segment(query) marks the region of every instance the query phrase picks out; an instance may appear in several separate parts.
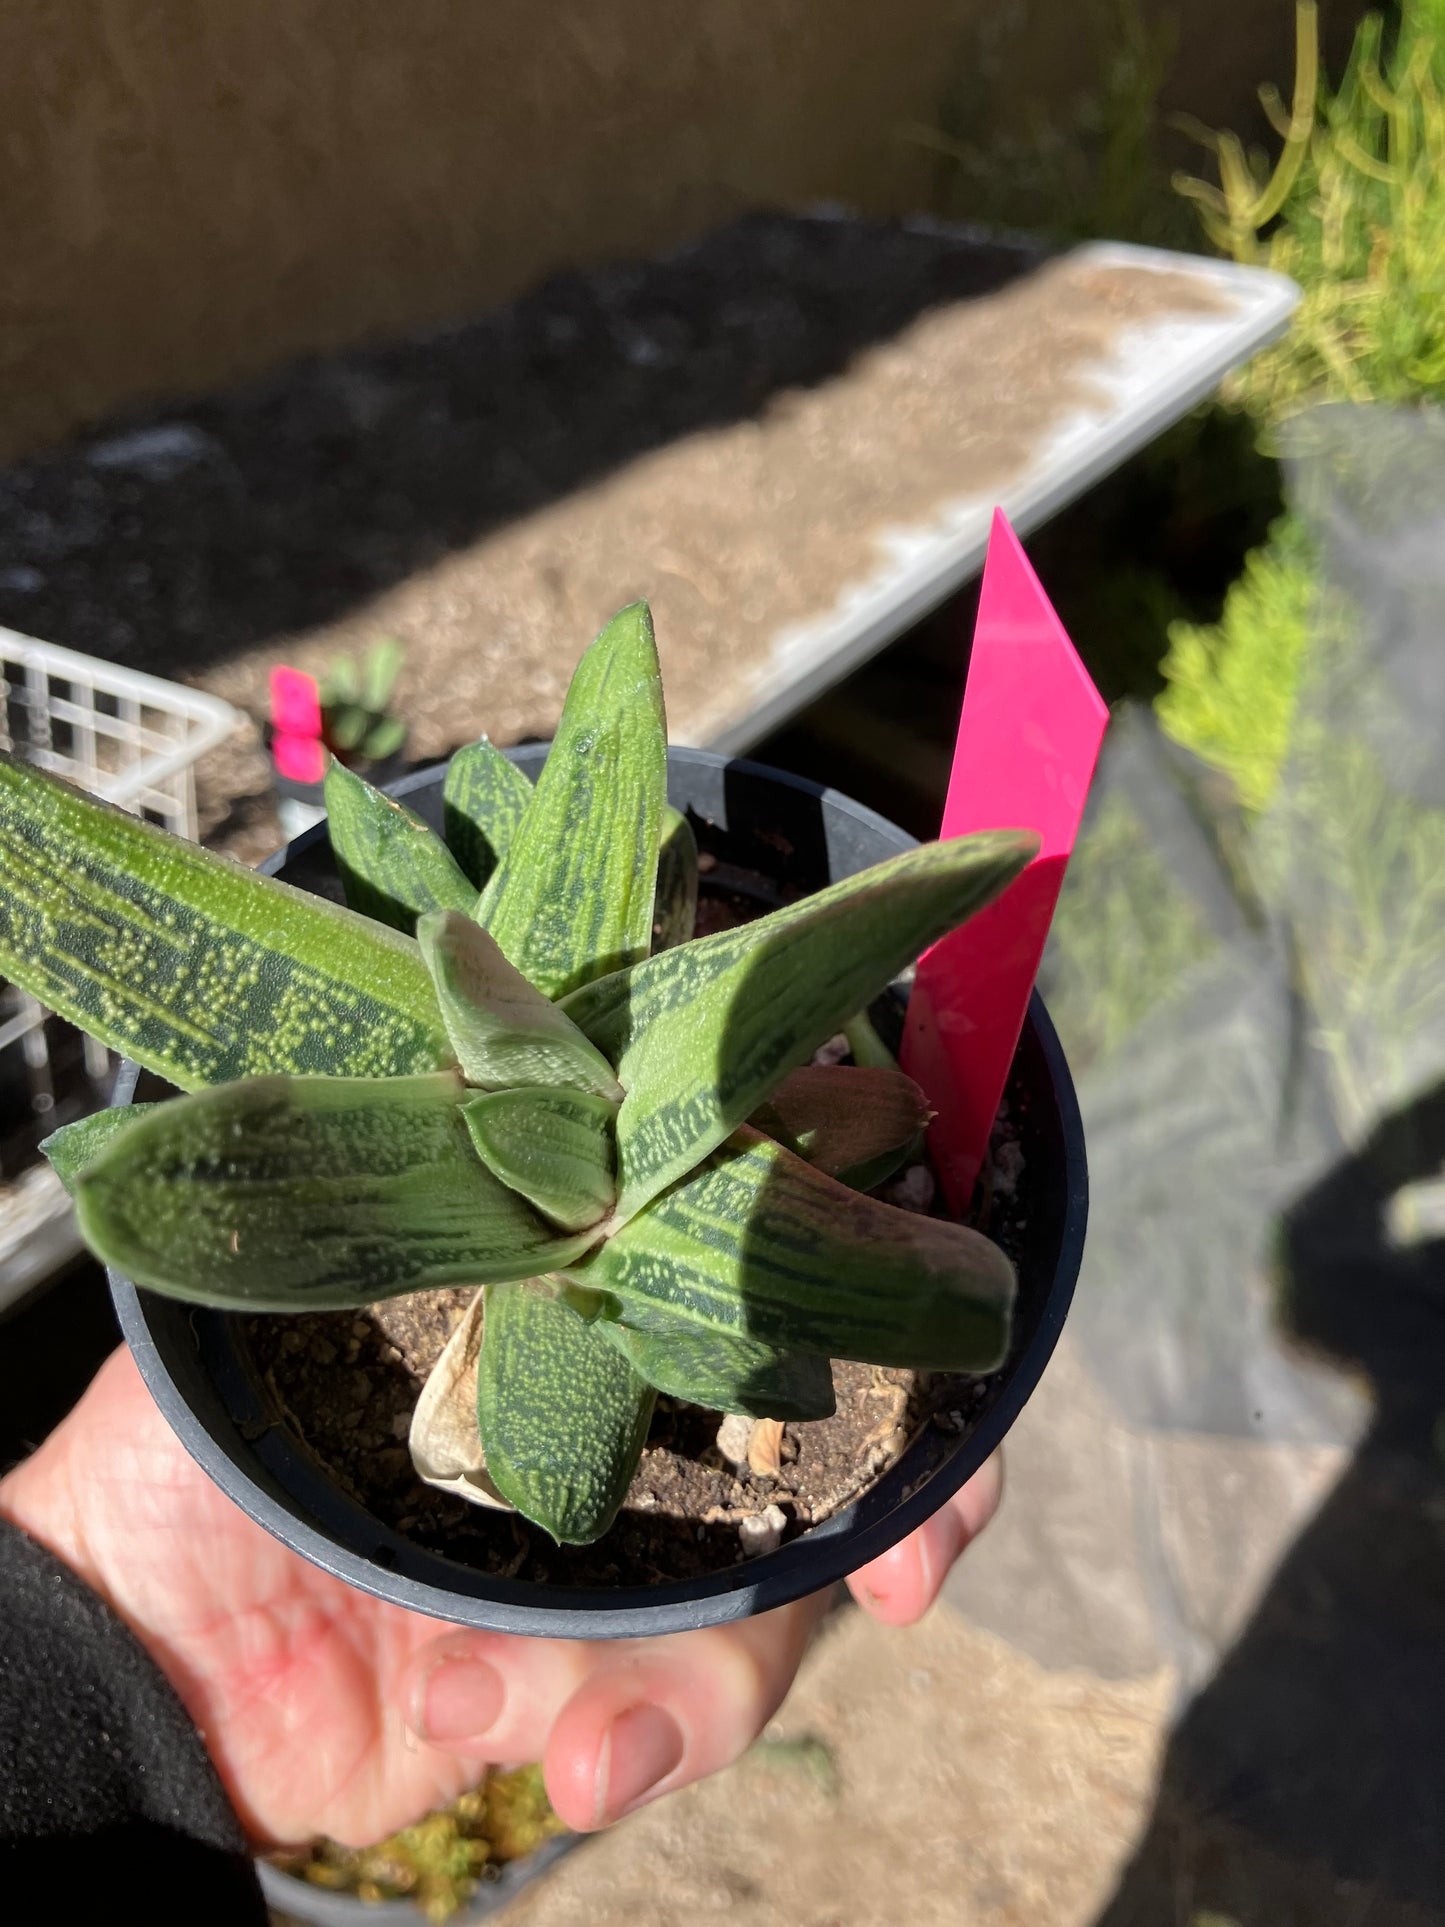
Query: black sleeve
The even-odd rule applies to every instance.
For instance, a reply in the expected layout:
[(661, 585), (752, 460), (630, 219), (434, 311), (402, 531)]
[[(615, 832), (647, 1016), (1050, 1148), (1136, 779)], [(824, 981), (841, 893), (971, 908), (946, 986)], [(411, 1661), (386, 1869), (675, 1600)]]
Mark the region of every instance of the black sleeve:
[(61, 1896), (70, 1896), (79, 1914), (107, 1916), (116, 1905), (155, 1921), (204, 1921), (207, 1927), (264, 1927), (266, 1914), (240, 1827), (198, 1733), (166, 1679), (124, 1624), (70, 1571), (21, 1531), (0, 1521), (0, 1876), (11, 1895), (51, 1896), (52, 1918), (68, 1917)]

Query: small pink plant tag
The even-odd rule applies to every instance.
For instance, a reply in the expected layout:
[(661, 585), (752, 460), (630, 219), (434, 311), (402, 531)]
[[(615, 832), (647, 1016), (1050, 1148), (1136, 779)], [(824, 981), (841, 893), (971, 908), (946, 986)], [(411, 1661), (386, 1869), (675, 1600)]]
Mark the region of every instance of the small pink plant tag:
[(1107, 711), (1002, 512), (996, 510), (986, 560), (973, 647), (940, 837), (944, 839), (984, 830), (1026, 827), (1042, 836), (1041, 853), (999, 899), (928, 951), (920, 961), (905, 1028), (902, 1061), (937, 1111), (929, 1141), (948, 1202), (960, 1214), (966, 1209), (984, 1160), (1107, 723)]
[(274, 665), (269, 676), (270, 714), (272, 729), (270, 752), (275, 768), (284, 779), (303, 784), (319, 783), (324, 777), (327, 757), (322, 738), (322, 710), (318, 682), (308, 674), (283, 665)]
[(320, 738), (322, 733), (322, 712), (318, 682), (311, 675), (282, 665), (274, 665), (270, 671), (269, 684), (271, 723), (277, 735)]
[(325, 777), (328, 758), (324, 744), (316, 737), (274, 733), (270, 742), (270, 753), (277, 772), (287, 780), (308, 785), (320, 783)]

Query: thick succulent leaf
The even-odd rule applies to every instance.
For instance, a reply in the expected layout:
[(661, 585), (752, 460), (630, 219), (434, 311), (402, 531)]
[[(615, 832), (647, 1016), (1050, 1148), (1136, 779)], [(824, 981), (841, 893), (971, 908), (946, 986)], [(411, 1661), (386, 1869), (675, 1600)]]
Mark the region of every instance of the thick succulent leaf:
[(554, 998), (646, 956), (651, 945), (659, 837), (665, 800), (666, 746), (661, 684), (650, 614), (640, 602), (618, 614), (584, 654), (570, 686), (554, 743), (513, 840), (483, 894), (478, 913), (509, 959), (546, 995)]
[(85, 1031), (188, 1090), (266, 1071), (390, 1075), (438, 1069), (455, 1061), (426, 968), (415, 943), (360, 916), (242, 867), (83, 795), (32, 767), (0, 757), (0, 971)]
[(604, 1318), (595, 1327), (649, 1384), (667, 1395), (723, 1412), (794, 1421), (817, 1420), (831, 1416), (837, 1407), (829, 1360), (814, 1354), (779, 1351), (752, 1338), (714, 1329), (702, 1331), (682, 1323), (665, 1333), (637, 1330)]
[(622, 1092), (607, 1061), (571, 1021), (508, 962), (492, 937), (466, 915), (450, 911), (430, 913), (419, 921), (417, 935), (458, 1060), (468, 1082), (481, 1089), (498, 1090), (521, 1086), (573, 1086), (619, 1103)]
[(617, 1106), (608, 1100), (580, 1090), (509, 1089), (468, 1099), (463, 1108), (473, 1144), (486, 1167), (503, 1183), (530, 1201), (545, 1217), (564, 1231), (579, 1231), (602, 1221), (616, 1200), (613, 1128)]
[(920, 1149), (932, 1111), (918, 1084), (898, 1070), (841, 1066), (804, 1066), (788, 1077), (748, 1121), (820, 1170), (855, 1189), (866, 1190), (882, 1182)]
[(447, 845), (478, 892), (484, 888), (509, 846), (533, 793), (530, 779), (500, 750), (484, 737), (455, 751), (449, 763), (444, 783), (444, 829)]
[(329, 709), (345, 705), (356, 705), (360, 703), (361, 687), (356, 664), (350, 657), (344, 656), (334, 660), (321, 678), (319, 693), (323, 709)]
[(340, 750), (350, 753), (360, 749), (367, 732), (368, 716), (359, 705), (348, 704), (335, 708), (325, 704), (327, 734)]
[(665, 812), (659, 853), (652, 947), (655, 953), (691, 941), (696, 917), (699, 883), (697, 843), (685, 815), (669, 806)]
[(364, 735), (362, 747), (368, 759), (374, 763), (382, 762), (398, 753), (405, 742), (407, 734), (407, 725), (400, 717), (384, 716), (369, 726)]
[(473, 886), (441, 839), (412, 811), (333, 759), (324, 786), (330, 842), (350, 908), (409, 934), (421, 914), (446, 908), (468, 913), (476, 901)]
[[(649, 611), (639, 603), (616, 616), (583, 657), (570, 686), (554, 743), (526, 811), (479, 902), (477, 914), (513, 964), (549, 998), (647, 955), (651, 944), (660, 826), (666, 799), (666, 738), (660, 677)], [(606, 1366), (615, 1405), (610, 1423), (614, 1440), (645, 1429), (652, 1396), (615, 1354), (563, 1305), (566, 1318), (519, 1295), (507, 1305), (507, 1328), (517, 1353), (526, 1353), (523, 1329), (530, 1311), (546, 1319), (545, 1341), (560, 1384), (589, 1382)], [(588, 1521), (598, 1516), (598, 1479), (589, 1474), (577, 1528), (562, 1496), (554, 1504), (557, 1537), (595, 1537)], [(497, 1472), (498, 1483), (529, 1513)]]
[(617, 1125), (621, 1216), (628, 1217), (702, 1159), (920, 952), (998, 895), (1037, 852), (1038, 838), (1023, 832), (993, 832), (919, 847), (745, 926), (670, 950), (569, 996), (562, 1006), (607, 1056), (627, 1093)]
[(361, 697), (364, 707), (373, 712), (384, 712), (405, 661), (405, 648), (396, 637), (383, 637), (369, 650), (362, 666), (364, 681)]
[(680, 1321), (698, 1330), (752, 1338), (774, 1346), (888, 1366), (981, 1372), (994, 1369), (1005, 1355), (1014, 1287), (1013, 1268), (1000, 1250), (976, 1230), (894, 1208), (845, 1188), (751, 1128), (744, 1127), (693, 1176), (664, 1194), (585, 1257), (564, 1268), (569, 1278), (604, 1295), (606, 1316), (665, 1339)]
[(79, 1175), (120, 1132), (133, 1122), (156, 1109), (155, 1103), (105, 1109), (61, 1128), (45, 1139), (39, 1147), (52, 1166), (67, 1192), (73, 1197)]
[(483, 1168), (473, 1149), (460, 1107), (461, 1081), (447, 1073), (424, 1077), (361, 1079), (275, 1077), (245, 1080), (160, 1105), (113, 1141), (81, 1174), (76, 1190), (79, 1225), (93, 1252), (143, 1286), (196, 1302), (259, 1310), (318, 1310), (352, 1306), (411, 1291), (530, 1275), (579, 1254), (587, 1239), (564, 1238)]
[(531, 1280), (488, 1287), (478, 1385), (479, 1430), (489, 1476), (505, 1498), (560, 1543), (591, 1543), (613, 1523), (638, 1463), (652, 1413), (654, 1393), (594, 1325), (586, 1325), (546, 1281)]
[(409, 1449), (414, 1468), (424, 1481), (480, 1506), (513, 1511), (487, 1473), (478, 1424), (478, 1379), (484, 1319), (484, 1291), (480, 1288), (425, 1382), (415, 1407), (409, 1431)]

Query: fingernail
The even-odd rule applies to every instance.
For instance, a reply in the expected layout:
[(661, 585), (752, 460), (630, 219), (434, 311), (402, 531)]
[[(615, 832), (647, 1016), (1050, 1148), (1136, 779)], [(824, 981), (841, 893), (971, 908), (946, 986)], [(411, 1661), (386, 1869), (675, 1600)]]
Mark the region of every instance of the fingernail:
[(422, 1738), (434, 1743), (446, 1744), (479, 1737), (494, 1725), (502, 1708), (505, 1688), (498, 1670), (480, 1658), (452, 1658), (441, 1661), (424, 1679), (418, 1699), (420, 1717), (416, 1723)]
[(683, 1735), (672, 1716), (659, 1707), (644, 1705), (629, 1709), (614, 1720), (605, 1735), (597, 1769), (595, 1810), (597, 1824), (607, 1824), (629, 1811), (676, 1768), (683, 1756)]

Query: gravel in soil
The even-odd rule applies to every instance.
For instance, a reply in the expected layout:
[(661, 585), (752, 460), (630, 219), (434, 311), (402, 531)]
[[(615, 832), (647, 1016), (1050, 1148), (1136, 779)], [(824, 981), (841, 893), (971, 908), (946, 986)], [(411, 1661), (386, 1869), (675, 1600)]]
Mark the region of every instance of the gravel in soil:
[[(694, 1577), (737, 1564), (746, 1557), (743, 1523), (778, 1508), (787, 1540), (854, 1501), (891, 1467), (925, 1425), (951, 1437), (965, 1435), (994, 1381), (833, 1362), (837, 1412), (827, 1420), (785, 1424), (775, 1477), (725, 1457), (717, 1439), (723, 1414), (659, 1396), (646, 1446), (616, 1526), (593, 1546), (561, 1546), (517, 1515), (473, 1505), (421, 1482), (412, 1466), (406, 1440), (416, 1397), (473, 1295), (463, 1289), (412, 1294), (353, 1312), (245, 1320), (246, 1344), (278, 1415), (299, 1442), (372, 1514), (430, 1551), (508, 1578), (575, 1586), (642, 1586)], [(1007, 1115), (996, 1132), (990, 1186), (983, 1189), (991, 1233), (1008, 1249), (1017, 1247), (1021, 1206), (1011, 1179), (1022, 1153)]]
[(467, 1290), (416, 1294), (368, 1308), (364, 1314), (314, 1314), (247, 1321), (250, 1350), (278, 1411), (315, 1456), (374, 1515), (429, 1550), (504, 1576), (565, 1585), (644, 1585), (683, 1579), (736, 1564), (745, 1556), (738, 1526), (774, 1505), (784, 1512), (789, 1537), (846, 1505), (897, 1460), (912, 1433), (936, 1411), (944, 1428), (957, 1429), (981, 1391), (980, 1381), (922, 1377), (865, 1365), (835, 1363), (836, 1415), (826, 1420), (785, 1426), (778, 1477), (762, 1477), (725, 1459), (716, 1441), (722, 1414), (659, 1396), (648, 1441), (616, 1527), (594, 1546), (560, 1546), (519, 1516), (473, 1505), (422, 1483), (412, 1469), (405, 1438), (418, 1391), (471, 1297)]

